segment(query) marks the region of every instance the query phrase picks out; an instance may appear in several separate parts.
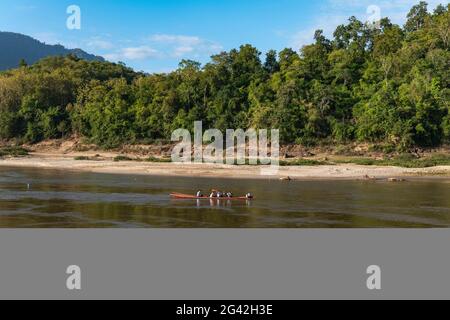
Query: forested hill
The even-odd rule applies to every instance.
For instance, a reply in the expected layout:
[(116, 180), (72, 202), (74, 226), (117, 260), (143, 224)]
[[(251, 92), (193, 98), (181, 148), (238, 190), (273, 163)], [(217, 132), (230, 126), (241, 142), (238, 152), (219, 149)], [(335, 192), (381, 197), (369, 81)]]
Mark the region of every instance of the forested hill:
[(0, 139), (17, 139), (24, 142), (36, 142), (44, 139), (68, 137), (74, 134), (104, 147), (116, 146), (122, 143), (149, 142), (155, 139), (170, 139), (171, 132), (179, 127), (192, 128), (195, 120), (204, 120), (204, 128), (277, 128), (281, 130), (282, 143), (296, 143), (301, 144), (366, 142), (403, 150), (417, 146), (427, 147), (450, 143), (450, 18), (449, 7), (440, 6), (433, 12), (429, 12), (426, 3), (422, 2), (412, 8), (404, 26), (395, 25), (386, 17), (376, 30), (352, 17), (347, 23), (338, 27), (330, 40), (320, 30), (315, 33), (315, 42), (298, 50), (286, 49), (279, 52), (271, 51), (263, 58), (257, 49), (249, 45), (213, 56), (208, 64), (203, 66), (193, 61), (182, 61), (178, 70), (168, 74), (138, 74), (123, 65), (104, 62), (88, 62), (72, 56), (47, 58), (34, 65), (20, 68), (0, 75)]
[(103, 58), (89, 54), (79, 49), (67, 49), (60, 45), (48, 45), (40, 42), (28, 36), (16, 33), (6, 32), (0, 32), (0, 70), (6, 70), (18, 67), (21, 61), (32, 64), (45, 57), (52, 56), (65, 56), (71, 54), (75, 55), (80, 58), (88, 60), (96, 60), (103, 61)]

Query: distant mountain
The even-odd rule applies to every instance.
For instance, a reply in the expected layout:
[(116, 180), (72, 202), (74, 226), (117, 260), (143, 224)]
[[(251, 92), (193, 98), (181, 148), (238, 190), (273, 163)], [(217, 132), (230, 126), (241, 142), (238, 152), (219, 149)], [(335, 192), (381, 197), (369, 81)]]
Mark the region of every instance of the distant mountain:
[(21, 60), (24, 59), (29, 64), (33, 64), (43, 58), (50, 56), (65, 56), (71, 54), (73, 54), (82, 59), (90, 61), (105, 61), (102, 57), (89, 54), (80, 49), (67, 49), (60, 45), (48, 45), (28, 36), (21, 34), (9, 32), (0, 32), (0, 71), (18, 67)]

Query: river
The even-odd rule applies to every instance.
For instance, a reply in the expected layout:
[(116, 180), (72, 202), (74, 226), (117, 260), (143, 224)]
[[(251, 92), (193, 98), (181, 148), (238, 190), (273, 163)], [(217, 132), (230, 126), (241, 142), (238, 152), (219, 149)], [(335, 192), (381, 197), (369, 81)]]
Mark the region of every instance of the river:
[[(384, 181), (301, 181), (285, 182), (274, 180), (243, 180), (119, 175), (71, 172), (54, 170), (0, 168), (0, 228), (446, 228), (450, 227), (450, 179), (411, 179), (407, 182), (395, 183)], [(193, 194), (198, 190), (208, 191), (212, 188), (231, 190), (236, 196), (252, 191), (256, 200), (245, 201), (173, 200), (168, 196), (172, 192)]]

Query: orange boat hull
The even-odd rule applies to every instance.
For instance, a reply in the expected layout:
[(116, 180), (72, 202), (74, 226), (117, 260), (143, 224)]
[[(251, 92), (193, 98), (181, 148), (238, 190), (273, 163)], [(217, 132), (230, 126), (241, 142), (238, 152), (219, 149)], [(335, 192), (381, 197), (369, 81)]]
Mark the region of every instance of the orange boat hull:
[(173, 193), (169, 195), (174, 199), (197, 200), (252, 200), (245, 197), (234, 197), (230, 198), (228, 197), (216, 198), (212, 198), (204, 196), (205, 197), (200, 197), (184, 194), (177, 193)]

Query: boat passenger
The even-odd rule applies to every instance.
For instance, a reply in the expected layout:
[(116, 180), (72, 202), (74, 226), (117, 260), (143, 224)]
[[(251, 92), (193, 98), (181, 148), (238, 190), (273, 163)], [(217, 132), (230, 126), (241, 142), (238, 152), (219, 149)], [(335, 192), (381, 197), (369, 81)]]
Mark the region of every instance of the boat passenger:
[(231, 192), (227, 192), (227, 197), (229, 198), (233, 198), (233, 194)]
[(204, 196), (203, 195), (202, 191), (198, 191), (196, 195), (199, 199), (200, 198)]
[(253, 195), (251, 193), (247, 193), (246, 196), (247, 199), (253, 199)]
[(214, 198), (217, 197), (217, 193), (214, 191), (210, 194), (210, 198)]

